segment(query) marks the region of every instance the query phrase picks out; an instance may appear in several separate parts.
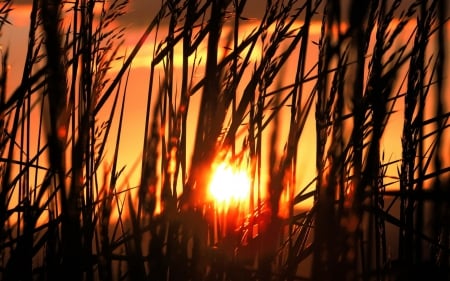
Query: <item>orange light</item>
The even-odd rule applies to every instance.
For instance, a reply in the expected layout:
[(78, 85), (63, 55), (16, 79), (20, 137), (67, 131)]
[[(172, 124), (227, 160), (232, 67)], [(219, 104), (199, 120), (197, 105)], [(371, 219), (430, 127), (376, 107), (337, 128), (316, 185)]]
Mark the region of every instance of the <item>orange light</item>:
[(209, 187), (210, 194), (216, 203), (229, 205), (232, 202), (241, 202), (248, 199), (250, 191), (250, 187), (251, 183), (249, 175), (244, 171), (233, 167), (224, 163), (222, 163), (217, 165), (214, 170)]

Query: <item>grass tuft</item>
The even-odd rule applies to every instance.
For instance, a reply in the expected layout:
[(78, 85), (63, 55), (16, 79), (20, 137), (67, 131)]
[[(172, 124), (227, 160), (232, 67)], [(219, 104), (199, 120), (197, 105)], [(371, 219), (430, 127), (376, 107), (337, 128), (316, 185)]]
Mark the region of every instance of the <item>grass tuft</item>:
[[(445, 0), (410, 1), (394, 0), (347, 1), (317, 0), (295, 1), (216, 0), (186, 1), (165, 0), (155, 5), (154, 18), (142, 18), (148, 25), (136, 28), (142, 34), (130, 48), (125, 14), (142, 0), (77, 0), (73, 1), (37, 0), (31, 1), (28, 39), (22, 75), (15, 89), (10, 87), (9, 61), (17, 41), (0, 48), (0, 280), (406, 280), (417, 279), (448, 280), (450, 272), (449, 141), (449, 101), (446, 96), (448, 8)], [(217, 163), (224, 161), (246, 169), (252, 180), (247, 202), (230, 202), (225, 209), (209, 197), (209, 183)], [(0, 31), (15, 32), (10, 17), (18, 6), (10, 1), (0, 2)], [(144, 104), (143, 120), (130, 119), (138, 113), (129, 108), (137, 103)], [(135, 145), (141, 145), (135, 164), (126, 162)], [(143, 127), (130, 134), (129, 126), (139, 123)], [(140, 62), (142, 54), (149, 54), (146, 67)]]

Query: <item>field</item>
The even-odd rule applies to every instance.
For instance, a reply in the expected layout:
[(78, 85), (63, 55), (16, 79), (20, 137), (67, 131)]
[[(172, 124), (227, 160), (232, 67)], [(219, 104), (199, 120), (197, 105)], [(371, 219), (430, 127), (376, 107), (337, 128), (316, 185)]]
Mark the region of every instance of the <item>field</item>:
[[(450, 168), (449, 25), (450, 7), (446, 0), (303, 0), (198, 0), (163, 0), (159, 1), (131, 0), (52, 0), (0, 1), (0, 30), (13, 35), (17, 24), (9, 20), (26, 7), (27, 40), (4, 40), (0, 32), (0, 280), (446, 280), (450, 280)], [(9, 55), (23, 48), (23, 65)]]

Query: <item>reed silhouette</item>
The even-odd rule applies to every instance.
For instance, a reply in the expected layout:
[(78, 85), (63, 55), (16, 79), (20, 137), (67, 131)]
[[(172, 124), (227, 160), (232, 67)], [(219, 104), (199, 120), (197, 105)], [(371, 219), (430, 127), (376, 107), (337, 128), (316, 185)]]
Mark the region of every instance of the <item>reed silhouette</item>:
[[(126, 0), (32, 0), (27, 50), (20, 83), (16, 89), (8, 89), (8, 51), (17, 41), (1, 50), (0, 85), (0, 280), (449, 280), (450, 205), (449, 108), (447, 75), (448, 11), (446, 0), (376, 0), (364, 1), (305, 0), (253, 1), (239, 0), (163, 0), (152, 18), (147, 18), (140, 38), (130, 50), (123, 51), (128, 28), (122, 19), (131, 4)], [(134, 61), (149, 47), (147, 91), (140, 93), (146, 107), (138, 169), (119, 166), (125, 140), (136, 136), (124, 134), (126, 101), (138, 97), (129, 91)], [(226, 160), (235, 165), (245, 166), (252, 178), (248, 204), (219, 211), (208, 195), (208, 185), (216, 163)], [(0, 29), (10, 24), (7, 16), (15, 11), (13, 1), (0, 2)], [(257, 19), (247, 16), (254, 4), (265, 6)], [(137, 174), (140, 180), (136, 187), (121, 179)], [(399, 147), (397, 156), (386, 155), (394, 145)], [(312, 165), (313, 174), (307, 174), (305, 165)]]

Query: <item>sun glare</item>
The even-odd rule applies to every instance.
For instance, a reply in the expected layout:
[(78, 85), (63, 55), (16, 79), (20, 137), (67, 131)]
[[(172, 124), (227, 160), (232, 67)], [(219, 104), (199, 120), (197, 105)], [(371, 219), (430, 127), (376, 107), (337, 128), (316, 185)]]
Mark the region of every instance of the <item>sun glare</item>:
[(250, 179), (248, 175), (245, 171), (234, 168), (228, 164), (222, 163), (217, 166), (213, 172), (209, 190), (212, 197), (217, 203), (223, 203), (228, 204), (232, 202), (241, 202), (248, 199), (250, 190)]

